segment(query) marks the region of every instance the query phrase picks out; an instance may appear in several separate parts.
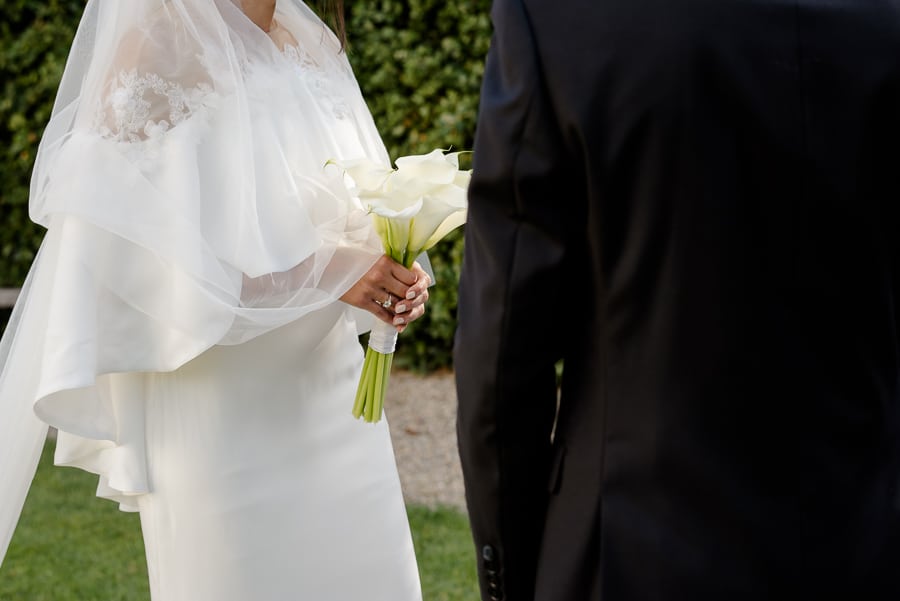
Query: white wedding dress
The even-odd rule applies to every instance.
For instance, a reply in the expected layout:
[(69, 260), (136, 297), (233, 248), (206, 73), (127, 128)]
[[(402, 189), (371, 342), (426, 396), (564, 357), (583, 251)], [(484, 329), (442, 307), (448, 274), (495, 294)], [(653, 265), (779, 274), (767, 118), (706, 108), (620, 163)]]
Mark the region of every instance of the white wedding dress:
[(270, 38), (247, 19), (232, 0), (91, 0), (87, 5), (32, 178), (31, 215), (49, 229), (0, 346), (0, 557), (5, 552), (32, 477), (48, 425), (59, 428), (55, 462), (100, 474), (98, 494), (140, 513), (154, 601), (420, 601), (417, 567), (386, 422), (373, 426), (354, 420), (350, 413), (364, 357), (356, 336), (372, 324), (366, 316), (337, 300), (380, 256), (380, 245), (367, 218), (327, 160), (388, 159), (339, 43), (310, 10), (295, 0), (279, 0), (276, 29)]

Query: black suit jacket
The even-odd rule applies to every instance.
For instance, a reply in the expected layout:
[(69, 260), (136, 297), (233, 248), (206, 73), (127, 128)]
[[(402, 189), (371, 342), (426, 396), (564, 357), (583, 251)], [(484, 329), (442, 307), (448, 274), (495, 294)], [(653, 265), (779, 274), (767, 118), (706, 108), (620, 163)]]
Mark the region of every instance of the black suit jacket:
[[(510, 601), (843, 599), (900, 600), (900, 358), (900, 217), (900, 2), (880, 0), (494, 0), (495, 35), (487, 63), (474, 157), (455, 355), (459, 402), (459, 441), (483, 597)], [(565, 360), (558, 413), (554, 362)]]

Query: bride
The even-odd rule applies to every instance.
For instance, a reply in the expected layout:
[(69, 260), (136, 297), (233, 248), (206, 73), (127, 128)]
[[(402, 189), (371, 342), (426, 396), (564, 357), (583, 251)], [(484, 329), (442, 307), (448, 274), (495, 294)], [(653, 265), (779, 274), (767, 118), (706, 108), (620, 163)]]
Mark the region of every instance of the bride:
[(429, 278), (417, 264), (411, 272), (383, 257), (367, 216), (343, 186), (342, 175), (328, 160), (388, 159), (342, 49), (342, 43), (300, 0), (232, 0), (88, 0), (31, 181), (31, 217), (48, 229), (0, 347), (0, 558), (6, 552), (50, 424), (59, 429), (55, 462), (99, 473), (98, 494), (140, 514), (154, 601), (421, 600), (417, 570), (387, 426), (358, 423), (349, 415), (363, 360), (357, 336), (379, 318), (401, 329), (423, 313)]

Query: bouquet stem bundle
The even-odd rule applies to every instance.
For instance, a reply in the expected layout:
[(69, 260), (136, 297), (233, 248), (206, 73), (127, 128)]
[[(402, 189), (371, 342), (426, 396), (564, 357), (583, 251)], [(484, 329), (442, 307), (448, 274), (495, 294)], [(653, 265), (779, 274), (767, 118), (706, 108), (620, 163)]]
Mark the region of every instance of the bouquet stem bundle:
[[(459, 170), (458, 158), (461, 153), (448, 153), (439, 149), (425, 155), (413, 155), (397, 159), (395, 169), (364, 159), (343, 163), (330, 161), (342, 168), (351, 181), (350, 190), (368, 210), (384, 247), (385, 254), (409, 270), (418, 256), (433, 246), (451, 231), (465, 222), (467, 205), (466, 196), (471, 172)], [(380, 422), (397, 338), (397, 329), (379, 320), (372, 331), (352, 412), (355, 418), (371, 423)]]
[(358, 419), (362, 417), (366, 422), (373, 423), (377, 422), (382, 414), (389, 376), (393, 359), (393, 354), (383, 354), (369, 347), (366, 352), (363, 368), (352, 413), (354, 417)]

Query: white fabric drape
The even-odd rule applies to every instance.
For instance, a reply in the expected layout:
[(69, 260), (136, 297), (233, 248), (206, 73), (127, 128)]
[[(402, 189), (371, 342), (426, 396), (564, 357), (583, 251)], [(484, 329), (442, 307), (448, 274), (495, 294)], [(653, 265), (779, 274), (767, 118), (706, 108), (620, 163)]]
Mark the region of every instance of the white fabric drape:
[(130, 374), (172, 371), (215, 345), (237, 344), (331, 306), (381, 255), (381, 246), (358, 202), (347, 195), (340, 172), (324, 163), (364, 156), (386, 163), (387, 156), (339, 43), (315, 15), (298, 0), (279, 0), (276, 18), (281, 35), (271, 37), (250, 22), (233, 0), (89, 0), (35, 164), (31, 194), (31, 218), (49, 229), (0, 346), (0, 559), (5, 553), (32, 478), (48, 423), (61, 429), (56, 461), (101, 473), (101, 494), (119, 500), (127, 510), (137, 508), (132, 498), (148, 490), (140, 435), (126, 417), (128, 404), (141, 394)]

